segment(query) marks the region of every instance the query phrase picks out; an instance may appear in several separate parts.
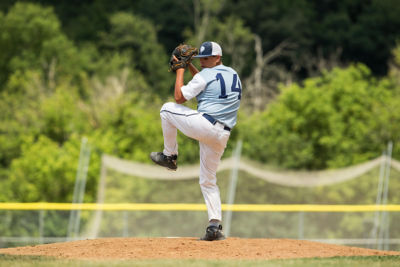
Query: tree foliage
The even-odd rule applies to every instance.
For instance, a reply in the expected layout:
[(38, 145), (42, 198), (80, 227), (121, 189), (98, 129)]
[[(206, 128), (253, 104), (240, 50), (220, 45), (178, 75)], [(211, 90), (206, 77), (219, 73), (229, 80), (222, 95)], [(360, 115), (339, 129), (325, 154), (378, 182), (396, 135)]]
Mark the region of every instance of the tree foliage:
[(159, 67), (160, 63), (166, 64), (168, 60), (167, 55), (163, 48), (158, 42), (155, 27), (151, 22), (138, 16), (127, 13), (120, 12), (112, 15), (110, 18), (111, 28), (109, 32), (105, 32), (101, 34), (100, 47), (112, 51), (129, 52), (131, 58), (130, 62), (132, 65), (131, 67), (140, 71), (147, 79), (147, 81), (155, 92), (166, 95), (168, 91), (168, 74), (165, 69)]
[(306, 76), (315, 74), (315, 71), (322, 62), (335, 59), (340, 63), (361, 62), (367, 65), (375, 74), (384, 75), (387, 70), (386, 62), (390, 56), (392, 48), (399, 37), (397, 29), (400, 23), (399, 13), (400, 7), (395, 0), (379, 0), (365, 1), (361, 0), (337, 1), (322, 1), (316, 0), (308, 1), (304, 0), (298, 1), (285, 0), (281, 1), (249, 0), (251, 1), (242, 1), (226, 6), (225, 15), (233, 13), (239, 15), (254, 32), (263, 37), (263, 47), (265, 51), (270, 50), (280, 42), (287, 39), (299, 45), (289, 60), (291, 67), (298, 68), (298, 76), (306, 72)]
[(334, 69), (333, 71), (324, 73), (321, 77), (306, 79), (303, 86), (296, 84), (282, 88), (282, 92), (277, 101), (270, 106), (268, 110), (253, 115), (246, 123), (246, 129), (253, 127), (253, 131), (247, 131), (243, 136), (246, 140), (245, 153), (262, 161), (269, 162), (289, 168), (296, 168), (319, 169), (346, 166), (361, 162), (380, 155), (389, 140), (399, 140), (398, 128), (393, 122), (399, 122), (399, 113), (394, 112), (394, 106), (398, 99), (398, 87), (388, 80), (378, 80), (371, 76), (370, 70), (364, 65), (358, 64), (345, 69)]
[(76, 64), (76, 50), (70, 40), (68, 40), (61, 30), (59, 21), (51, 8), (45, 8), (32, 4), (28, 4), (17, 3), (10, 10), (1, 20), (0, 27), (0, 51), (0, 84), (4, 84), (7, 80), (9, 76), (17, 71), (23, 72), (27, 70), (34, 69), (40, 70), (44, 73), (47, 80), (55, 79), (64, 74), (70, 74), (76, 71), (82, 65)]

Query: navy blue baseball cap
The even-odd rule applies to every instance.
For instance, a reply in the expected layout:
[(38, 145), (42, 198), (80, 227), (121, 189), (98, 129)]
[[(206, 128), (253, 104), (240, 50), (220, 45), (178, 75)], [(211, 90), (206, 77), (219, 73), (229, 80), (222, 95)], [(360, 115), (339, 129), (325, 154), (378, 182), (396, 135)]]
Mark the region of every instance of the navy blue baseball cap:
[(213, 56), (222, 56), (222, 50), (220, 46), (220, 45), (215, 42), (211, 42), (209, 41), (202, 43), (202, 45), (200, 47), (198, 56), (194, 56), (194, 58), (199, 58)]

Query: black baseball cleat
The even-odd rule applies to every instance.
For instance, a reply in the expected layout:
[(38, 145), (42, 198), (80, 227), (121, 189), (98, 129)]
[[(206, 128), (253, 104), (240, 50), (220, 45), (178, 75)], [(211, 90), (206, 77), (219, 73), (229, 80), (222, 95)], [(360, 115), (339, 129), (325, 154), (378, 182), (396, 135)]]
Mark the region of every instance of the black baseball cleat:
[(166, 156), (161, 152), (151, 152), (150, 154), (150, 158), (151, 158), (153, 162), (159, 165), (167, 168), (171, 170), (176, 170), (177, 168), (177, 155)]
[(212, 241), (216, 240), (216, 241), (225, 239), (225, 237), (222, 231), (222, 225), (217, 226), (209, 226), (207, 227), (205, 236), (200, 239), (200, 240), (207, 241)]

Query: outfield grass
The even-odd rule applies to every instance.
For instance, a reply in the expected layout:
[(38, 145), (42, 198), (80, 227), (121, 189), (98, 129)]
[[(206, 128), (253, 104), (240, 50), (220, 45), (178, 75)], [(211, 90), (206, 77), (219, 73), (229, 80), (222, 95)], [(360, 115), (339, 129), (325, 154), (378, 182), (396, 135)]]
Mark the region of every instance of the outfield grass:
[(400, 266), (400, 256), (379, 256), (357, 257), (344, 257), (322, 258), (295, 259), (287, 260), (116, 260), (112, 261), (74, 260), (61, 260), (53, 258), (36, 256), (13, 256), (0, 254), (0, 267), (7, 267), (44, 266), (65, 266), (69, 267), (82, 266), (87, 266), (91, 267), (98, 266), (110, 267), (119, 266), (144, 266), (148, 267), (152, 266), (185, 267), (216, 266), (214, 267), (236, 266), (245, 267), (272, 266), (276, 267), (283, 266), (302, 266), (306, 267), (321, 266), (325, 267), (330, 266), (344, 266), (381, 267), (386, 266), (391, 267)]

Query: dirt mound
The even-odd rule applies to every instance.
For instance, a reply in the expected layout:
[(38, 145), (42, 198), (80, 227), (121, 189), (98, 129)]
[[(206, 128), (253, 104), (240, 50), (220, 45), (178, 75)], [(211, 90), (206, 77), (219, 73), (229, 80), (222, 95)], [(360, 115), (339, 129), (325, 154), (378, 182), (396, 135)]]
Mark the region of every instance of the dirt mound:
[(400, 255), (400, 252), (390, 251), (381, 251), (377, 250), (328, 244), (306, 241), (286, 239), (253, 239), (229, 238), (223, 241), (213, 242), (199, 241), (195, 238), (103, 238), (101, 239), (75, 241), (23, 247), (0, 249), (0, 254), (27, 255), (34, 255), (51, 256), (60, 258), (81, 259), (188, 259), (192, 258), (201, 259), (272, 259), (318, 257), (350, 256), (393, 255)]

